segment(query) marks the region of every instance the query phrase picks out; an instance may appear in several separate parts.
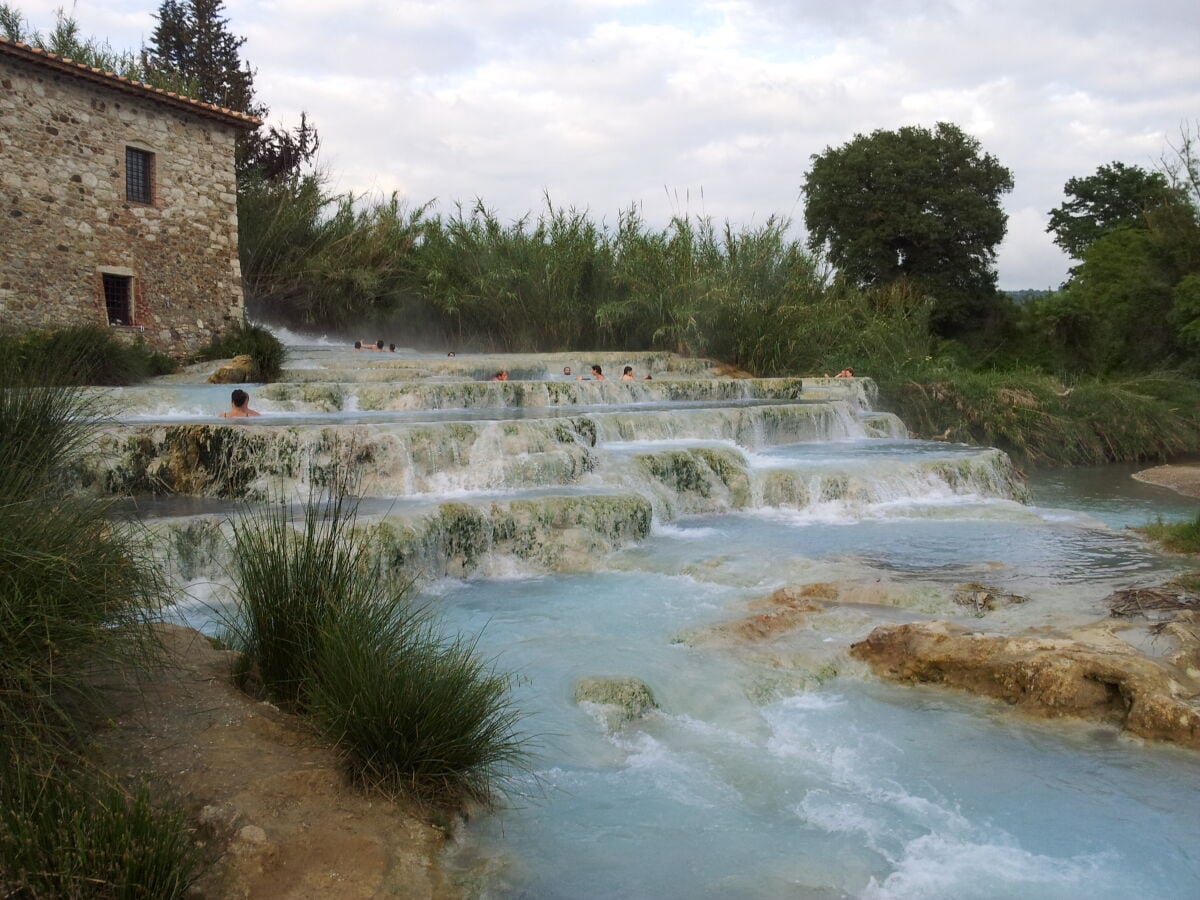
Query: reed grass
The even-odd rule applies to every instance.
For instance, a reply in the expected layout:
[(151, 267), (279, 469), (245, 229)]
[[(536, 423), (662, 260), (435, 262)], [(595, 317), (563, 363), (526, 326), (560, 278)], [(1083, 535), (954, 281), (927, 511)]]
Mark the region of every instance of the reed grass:
[(488, 801), (502, 793), (506, 770), (523, 758), (522, 740), (517, 730), (519, 715), (509, 700), (509, 679), (477, 656), (474, 643), (462, 638), (444, 638), (429, 611), (411, 605), (408, 586), (387, 575), (370, 545), (367, 532), (356, 528), (356, 513), (346, 472), (334, 471), (325, 490), (311, 494), (304, 506), (295, 509), (282, 504), (250, 512), (234, 522), (234, 582), (240, 605), (226, 625), (225, 642), (243, 653), (242, 683), (294, 711), (311, 715), (322, 732), (336, 745), (356, 780), (387, 791), (401, 791), (438, 805), (469, 799)]

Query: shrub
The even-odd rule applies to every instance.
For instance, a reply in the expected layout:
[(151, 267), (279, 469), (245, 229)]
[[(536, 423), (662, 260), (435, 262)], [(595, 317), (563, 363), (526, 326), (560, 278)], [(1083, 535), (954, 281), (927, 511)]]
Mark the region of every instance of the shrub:
[(444, 639), (428, 611), (411, 605), (408, 586), (387, 575), (370, 551), (366, 533), (355, 528), (356, 515), (343, 474), (334, 472), (326, 495), (311, 494), (301, 511), (302, 521), (285, 505), (269, 506), (234, 522), (234, 581), (241, 605), (226, 625), (226, 641), (244, 653), (243, 683), (257, 682), (268, 696), (294, 710), (313, 714), (321, 730), (335, 743), (355, 778), (385, 790), (401, 790), (434, 803), (493, 799), (506, 767), (519, 763), (524, 755), (516, 728), (519, 716), (509, 701), (509, 680), (476, 655), (474, 643), (462, 638)]
[(267, 327), (250, 323), (238, 323), (223, 335), (215, 338), (198, 352), (198, 358), (204, 360), (224, 359), (240, 355), (247, 355), (252, 358), (254, 365), (252, 380), (256, 382), (266, 382), (278, 380), (287, 357), (287, 349)]
[(171, 357), (150, 349), (141, 341), (131, 344), (114, 336), (110, 330), (97, 325), (86, 325), (57, 331), (30, 331), (19, 334), (0, 335), (0, 355), (26, 374), (24, 383), (68, 385), (126, 385), (140, 382), (150, 377), (176, 371), (176, 363)]
[(1090, 380), (1068, 385), (1050, 376), (1031, 371), (979, 372), (956, 369), (927, 371), (880, 381), (882, 405), (899, 415), (915, 434), (999, 447), (1020, 463), (1035, 465), (1079, 465), (1163, 459), (1191, 450), (1200, 442), (1200, 415), (1188, 396), (1195, 394), (1195, 385), (1164, 376), (1118, 382)]

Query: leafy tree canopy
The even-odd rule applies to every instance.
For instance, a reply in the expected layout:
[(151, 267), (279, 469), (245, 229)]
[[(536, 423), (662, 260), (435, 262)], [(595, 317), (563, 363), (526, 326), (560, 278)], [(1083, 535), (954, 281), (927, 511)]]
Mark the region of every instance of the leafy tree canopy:
[(934, 297), (934, 325), (945, 335), (977, 326), (995, 299), (994, 251), (1006, 232), (1006, 218), (999, 199), (1013, 188), (1012, 173), (989, 154), (981, 154), (979, 142), (950, 123), (939, 123), (932, 129), (910, 126), (894, 131), (879, 130), (813, 156), (813, 164), (803, 188), (810, 248), (826, 248), (830, 260), (847, 281), (863, 287), (883, 286), (901, 279), (909, 280)]
[(1120, 227), (1144, 228), (1146, 213), (1177, 198), (1164, 174), (1117, 162), (1099, 167), (1094, 175), (1068, 180), (1064, 188), (1067, 201), (1050, 211), (1050, 219), (1047, 231), (1055, 234), (1054, 241), (1074, 258), (1083, 260), (1086, 248), (1104, 234)]

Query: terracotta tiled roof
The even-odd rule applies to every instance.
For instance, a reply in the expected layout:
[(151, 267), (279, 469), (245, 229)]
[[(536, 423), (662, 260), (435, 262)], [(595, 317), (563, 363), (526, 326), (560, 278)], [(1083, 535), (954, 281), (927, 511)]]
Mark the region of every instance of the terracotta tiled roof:
[(23, 43), (0, 37), (0, 55), (21, 59), (36, 65), (100, 84), (115, 90), (155, 101), (242, 128), (255, 128), (261, 125), (261, 120), (253, 116), (189, 98), (184, 95), (154, 87), (148, 84), (123, 77)]

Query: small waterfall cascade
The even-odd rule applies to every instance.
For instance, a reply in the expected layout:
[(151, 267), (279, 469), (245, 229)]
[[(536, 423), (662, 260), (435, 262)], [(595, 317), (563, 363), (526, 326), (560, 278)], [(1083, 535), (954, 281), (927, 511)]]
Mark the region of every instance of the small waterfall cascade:
[[(154, 509), (170, 510), (169, 496), (244, 503), (297, 498), (324, 481), (334, 463), (354, 468), (387, 558), (407, 573), (433, 577), (474, 572), (506, 556), (539, 570), (564, 571), (648, 534), (652, 522), (669, 523), (677, 517), (770, 507), (797, 510), (836, 503), (851, 508), (891, 499), (944, 493), (1021, 499), (1023, 488), (1003, 453), (910, 441), (900, 420), (871, 408), (874, 386), (866, 379), (728, 377), (712, 362), (654, 353), (577, 358), (562, 355), (438, 357), (367, 352), (320, 346), (297, 355), (281, 382), (249, 388), (258, 419), (219, 420), (228, 388), (199, 383), (206, 367), (106, 395), (113, 414), (79, 473), (80, 485), (99, 492), (155, 499)], [(197, 531), (191, 518), (166, 515), (155, 521), (173, 554)], [(632, 381), (591, 379), (592, 363), (615, 372), (629, 364), (640, 377)], [(884, 454), (864, 456), (857, 448), (888, 443), (912, 449), (878, 465)], [(182, 571), (194, 568), (195, 560), (186, 552)], [(507, 382), (489, 379), (500, 370), (510, 373)], [(589, 377), (562, 374), (566, 366)]]
[[(1200, 762), (1176, 749), (1134, 744), (1105, 724), (1029, 723), (1004, 706), (941, 689), (892, 685), (875, 678), (848, 650), (876, 627), (941, 620), (947, 629), (971, 627), (998, 634), (1094, 628), (1112, 589), (1163, 580), (1186, 567), (1141, 543), (1123, 525), (1196, 515), (1194, 500), (1172, 505), (1144, 484), (1127, 497), (1108, 477), (1082, 488), (1031, 489), (999, 450), (912, 439), (896, 416), (880, 411), (870, 379), (754, 378), (667, 353), (497, 355), (357, 352), (325, 341), (295, 348), (283, 381), (248, 388), (258, 419), (223, 420), (229, 388), (203, 384), (211, 365), (104, 395), (112, 411), (76, 476), (82, 489), (128, 497), (181, 590), (172, 618), (212, 632), (229, 603), (230, 519), (265, 502), (297, 502), (342, 464), (360, 475), (358, 519), (387, 570), (408, 581), (451, 629), (478, 636), (479, 652), (517, 674), (513, 698), (540, 739), (530, 779), (515, 784), (522, 801), (461, 825), (442, 863), (465, 897), (1074, 897), (1192, 896), (1200, 874), (1195, 806)], [(654, 695), (654, 707), (631, 713), (577, 697), (579, 684), (634, 679)], [(578, 380), (593, 364), (603, 366), (607, 380)], [(637, 380), (618, 380), (627, 364)]]

